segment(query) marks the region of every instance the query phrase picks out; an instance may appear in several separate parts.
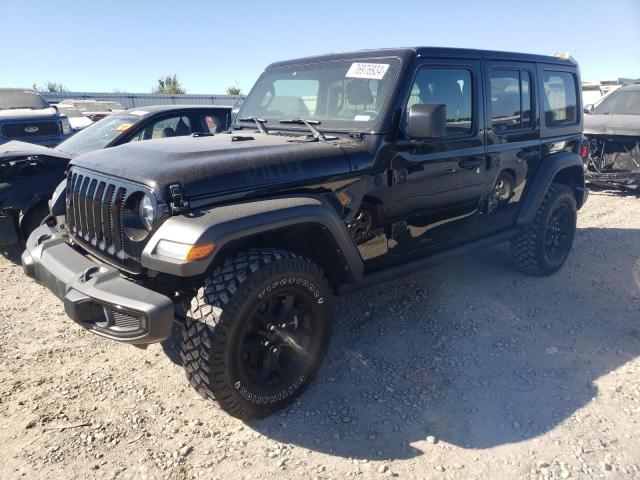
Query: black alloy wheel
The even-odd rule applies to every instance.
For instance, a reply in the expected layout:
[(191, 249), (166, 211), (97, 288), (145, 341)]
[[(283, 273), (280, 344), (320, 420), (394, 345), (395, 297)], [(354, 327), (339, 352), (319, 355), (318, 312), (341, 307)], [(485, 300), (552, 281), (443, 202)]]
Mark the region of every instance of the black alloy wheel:
[(305, 366), (311, 361), (310, 352), (317, 350), (318, 335), (314, 335), (314, 321), (311, 301), (304, 293), (293, 290), (284, 290), (270, 295), (263, 299), (250, 316), (243, 335), (240, 366), (246, 380), (255, 386), (272, 387), (284, 386), (304, 374)]

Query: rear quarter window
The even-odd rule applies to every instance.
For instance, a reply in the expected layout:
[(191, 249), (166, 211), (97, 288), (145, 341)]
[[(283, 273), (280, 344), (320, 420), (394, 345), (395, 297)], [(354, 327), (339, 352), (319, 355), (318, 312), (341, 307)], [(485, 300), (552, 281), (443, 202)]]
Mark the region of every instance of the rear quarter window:
[(569, 72), (555, 71), (545, 71), (543, 73), (543, 90), (545, 117), (545, 122), (547, 126), (555, 126), (572, 125), (578, 123), (576, 80), (575, 75)]

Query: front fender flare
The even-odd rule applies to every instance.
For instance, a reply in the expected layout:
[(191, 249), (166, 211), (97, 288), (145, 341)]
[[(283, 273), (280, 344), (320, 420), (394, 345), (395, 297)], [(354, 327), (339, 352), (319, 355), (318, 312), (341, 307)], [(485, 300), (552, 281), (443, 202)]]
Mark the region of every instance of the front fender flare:
[[(204, 274), (216, 259), (216, 255), (230, 242), (262, 233), (297, 225), (314, 225), (326, 229), (335, 242), (335, 246), (343, 260), (351, 277), (357, 282), (363, 275), (363, 264), (362, 259), (344, 224), (336, 214), (334, 208), (322, 197), (310, 195), (296, 195), (214, 207), (167, 219), (153, 235), (142, 252), (141, 261), (143, 267), (181, 277), (190, 277)], [(160, 257), (154, 254), (157, 243), (162, 239), (189, 244), (199, 244), (213, 242), (216, 247), (213, 255), (204, 260), (191, 262), (181, 261)]]
[(571, 152), (562, 151), (551, 155), (543, 159), (535, 178), (525, 194), (523, 202), (519, 210), (516, 223), (519, 225), (526, 225), (532, 222), (552, 182), (561, 171), (570, 168), (579, 167), (580, 177), (576, 183), (580, 198), (576, 198), (579, 209), (584, 202), (584, 192), (585, 186), (584, 177), (583, 162), (579, 155)]

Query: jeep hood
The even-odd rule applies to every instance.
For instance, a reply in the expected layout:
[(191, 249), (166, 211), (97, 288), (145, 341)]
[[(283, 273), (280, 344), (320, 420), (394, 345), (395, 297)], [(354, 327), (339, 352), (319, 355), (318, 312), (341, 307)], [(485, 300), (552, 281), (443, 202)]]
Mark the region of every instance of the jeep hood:
[(584, 134), (601, 135), (632, 136), (640, 136), (640, 115), (610, 115), (594, 114), (584, 116)]
[(159, 198), (166, 199), (169, 185), (179, 183), (189, 199), (278, 185), (282, 186), (323, 179), (350, 172), (350, 164), (341, 144), (351, 140), (329, 142), (303, 141), (305, 137), (276, 134), (265, 135), (254, 131), (235, 131), (237, 132), (198, 137), (181, 137), (135, 142), (112, 148), (87, 153), (76, 157), (71, 161), (71, 165), (89, 169), (107, 176), (118, 177), (152, 187)]

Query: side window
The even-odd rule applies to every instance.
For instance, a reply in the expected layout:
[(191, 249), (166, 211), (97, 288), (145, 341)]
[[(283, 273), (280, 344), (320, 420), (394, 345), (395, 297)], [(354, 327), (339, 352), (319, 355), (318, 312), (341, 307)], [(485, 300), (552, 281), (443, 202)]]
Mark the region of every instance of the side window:
[(497, 132), (501, 132), (531, 127), (532, 123), (531, 95), (530, 90), (530, 75), (527, 71), (497, 69), (492, 71), (490, 76), (491, 96), (491, 127)]
[(451, 137), (465, 135), (472, 132), (472, 80), (470, 70), (458, 68), (443, 68), (427, 67), (420, 70), (416, 76), (406, 108), (406, 113), (412, 105), (420, 103), (425, 104), (445, 104), (447, 117), (446, 130), (446, 137)]
[(552, 71), (544, 71), (543, 75), (545, 118), (545, 122), (547, 126), (555, 126), (568, 125), (577, 123), (577, 110), (576, 83), (574, 75), (568, 72)]
[(185, 136), (192, 133), (190, 122), (187, 116), (177, 116), (168, 118), (161, 119), (145, 127), (145, 134), (144, 139), (153, 139), (178, 136)]
[(531, 92), (531, 77), (529, 73), (530, 72), (522, 71), (520, 72), (521, 86), (522, 124), (522, 128), (530, 128), (533, 124), (533, 114)]
[(227, 128), (227, 119), (226, 114), (220, 113), (205, 113), (202, 118), (203, 119), (202, 123), (205, 127), (206, 131), (213, 134), (219, 133), (225, 131)]

